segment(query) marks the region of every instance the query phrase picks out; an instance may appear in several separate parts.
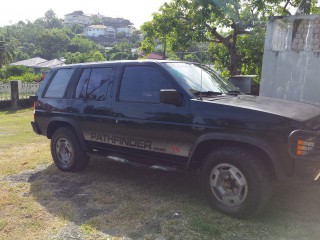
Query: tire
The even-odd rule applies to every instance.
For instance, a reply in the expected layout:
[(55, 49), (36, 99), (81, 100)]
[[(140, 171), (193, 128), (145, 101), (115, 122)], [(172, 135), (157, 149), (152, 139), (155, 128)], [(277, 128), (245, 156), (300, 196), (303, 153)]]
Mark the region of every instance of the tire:
[(78, 172), (84, 169), (88, 165), (89, 159), (86, 153), (81, 147), (74, 131), (69, 128), (63, 127), (57, 129), (54, 133), (51, 139), (51, 154), (56, 166), (62, 171), (69, 172)]
[(254, 216), (264, 209), (270, 197), (272, 189), (271, 178), (271, 174), (265, 166), (261, 158), (259, 159), (254, 153), (242, 148), (234, 147), (224, 147), (212, 151), (206, 158), (201, 170), (201, 180), (205, 193), (213, 207), (219, 211), (230, 216), (241, 218), (246, 218)]

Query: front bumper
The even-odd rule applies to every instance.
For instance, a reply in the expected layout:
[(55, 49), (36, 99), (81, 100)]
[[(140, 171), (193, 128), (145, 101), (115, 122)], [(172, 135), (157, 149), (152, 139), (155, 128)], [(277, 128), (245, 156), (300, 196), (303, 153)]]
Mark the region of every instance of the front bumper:
[(31, 123), (33, 130), (36, 134), (41, 135), (42, 133), (42, 132), (39, 127), (37, 122), (33, 121)]

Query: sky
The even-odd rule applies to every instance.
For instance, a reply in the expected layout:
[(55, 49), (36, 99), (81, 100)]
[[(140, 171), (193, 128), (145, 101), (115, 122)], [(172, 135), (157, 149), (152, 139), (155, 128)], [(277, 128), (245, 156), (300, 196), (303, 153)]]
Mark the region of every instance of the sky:
[(136, 28), (140, 28), (143, 23), (152, 19), (152, 13), (156, 12), (164, 2), (170, 2), (170, 0), (7, 0), (1, 1), (0, 8), (0, 26), (10, 25), (16, 23), (21, 20), (24, 21), (28, 20), (33, 21), (38, 18), (44, 17), (45, 12), (52, 9), (59, 18), (64, 18), (64, 15), (81, 9), (86, 14), (95, 14), (99, 13), (108, 17), (121, 17), (130, 20)]

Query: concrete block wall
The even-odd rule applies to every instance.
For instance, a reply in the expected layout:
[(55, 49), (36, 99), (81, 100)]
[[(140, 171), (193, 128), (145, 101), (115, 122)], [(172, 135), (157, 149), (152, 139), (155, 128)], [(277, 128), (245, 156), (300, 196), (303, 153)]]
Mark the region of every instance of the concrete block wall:
[(308, 103), (320, 106), (320, 48), (320, 15), (300, 15), (302, 16), (272, 17), (268, 21), (263, 61), (260, 89), (260, 95), (262, 96), (285, 99), (293, 101)]

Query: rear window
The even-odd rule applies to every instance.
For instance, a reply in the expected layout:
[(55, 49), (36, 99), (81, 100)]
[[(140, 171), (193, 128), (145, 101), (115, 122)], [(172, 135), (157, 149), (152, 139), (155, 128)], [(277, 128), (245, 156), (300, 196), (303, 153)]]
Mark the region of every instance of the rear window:
[(50, 83), (50, 84), (45, 94), (45, 97), (50, 98), (63, 98), (64, 95), (67, 87), (70, 81), (72, 75), (74, 71), (74, 69), (59, 69)]

